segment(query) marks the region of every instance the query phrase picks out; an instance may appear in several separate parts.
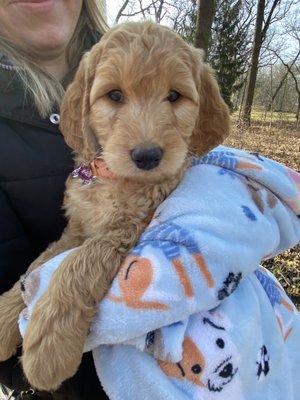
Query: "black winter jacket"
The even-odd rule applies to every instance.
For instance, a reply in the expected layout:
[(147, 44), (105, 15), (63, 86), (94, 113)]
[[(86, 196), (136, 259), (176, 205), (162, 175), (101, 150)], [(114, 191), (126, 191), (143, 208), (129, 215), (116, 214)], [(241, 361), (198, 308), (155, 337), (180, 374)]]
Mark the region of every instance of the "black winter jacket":
[(51, 242), (59, 238), (65, 225), (65, 221), (61, 209), (65, 180), (73, 165), (70, 149), (66, 145), (57, 125), (52, 123), (49, 118), (42, 120), (30, 106), (30, 102), (25, 100), (23, 92), (14, 78), (13, 71), (0, 69), (0, 222), (0, 293), (9, 289), (26, 270), (28, 266), (47, 246)]
[[(39, 116), (33, 108), (28, 98), (24, 98), (24, 92), (15, 77), (13, 67), (3, 64), (0, 55), (0, 293), (8, 290), (26, 270), (29, 265), (47, 246), (51, 242), (59, 238), (66, 223), (61, 208), (66, 177), (72, 169), (73, 163), (70, 149), (66, 145), (53, 115), (43, 120)], [(91, 356), (86, 354), (78, 373), (72, 379), (65, 383), (57, 395), (41, 397), (32, 398), (83, 400), (102, 399), (107, 398), (101, 390), (94, 368)], [(17, 359), (13, 358), (0, 364), (0, 382), (10, 386), (23, 386), (20, 369), (17, 365)]]

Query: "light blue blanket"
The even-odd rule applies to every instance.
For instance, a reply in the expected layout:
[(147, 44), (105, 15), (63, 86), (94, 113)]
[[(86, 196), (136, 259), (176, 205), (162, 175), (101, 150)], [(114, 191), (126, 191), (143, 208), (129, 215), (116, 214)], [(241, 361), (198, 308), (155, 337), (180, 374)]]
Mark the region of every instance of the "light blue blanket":
[[(299, 314), (274, 277), (263, 268), (258, 266), (261, 260), (269, 258), (297, 244), (300, 239), (300, 175), (284, 166), (257, 155), (220, 146), (201, 159), (195, 159), (180, 185), (158, 209), (152, 222), (122, 266), (107, 296), (99, 305), (99, 313), (92, 326), (86, 345), (86, 351), (92, 350), (99, 378), (110, 400), (185, 400), (189, 399), (210, 400), (300, 400), (300, 319)], [(31, 293), (35, 281), (33, 274), (39, 274), (40, 284), (33, 299), (20, 317), (20, 328), (22, 335), (35, 303), (46, 288), (53, 272), (67, 252), (51, 260), (26, 278), (25, 288)]]

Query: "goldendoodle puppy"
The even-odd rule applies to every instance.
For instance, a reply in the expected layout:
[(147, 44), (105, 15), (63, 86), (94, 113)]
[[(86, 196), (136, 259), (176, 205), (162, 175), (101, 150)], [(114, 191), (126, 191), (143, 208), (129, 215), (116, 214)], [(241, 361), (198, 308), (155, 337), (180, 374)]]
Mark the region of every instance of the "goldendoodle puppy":
[[(61, 108), (61, 129), (66, 141), (73, 150), (78, 167), (67, 182), (64, 206), (69, 223), (60, 240), (52, 245), (30, 266), (31, 270), (61, 252), (76, 247), (64, 260), (54, 275), (46, 292), (38, 302), (30, 320), (24, 339), (22, 362), (25, 373), (32, 386), (44, 390), (53, 390), (75, 373), (81, 360), (84, 343), (98, 303), (107, 292), (124, 259), (150, 221), (155, 210), (177, 185), (189, 164), (190, 155), (202, 155), (221, 142), (228, 133), (230, 124), (228, 109), (221, 98), (213, 72), (203, 61), (201, 51), (190, 46), (171, 29), (149, 22), (121, 24), (113, 28), (83, 58), (73, 82), (68, 88)], [(18, 314), (24, 308), (18, 282), (11, 290), (0, 297), (0, 358), (4, 360), (12, 355), (21, 341), (17, 324)]]

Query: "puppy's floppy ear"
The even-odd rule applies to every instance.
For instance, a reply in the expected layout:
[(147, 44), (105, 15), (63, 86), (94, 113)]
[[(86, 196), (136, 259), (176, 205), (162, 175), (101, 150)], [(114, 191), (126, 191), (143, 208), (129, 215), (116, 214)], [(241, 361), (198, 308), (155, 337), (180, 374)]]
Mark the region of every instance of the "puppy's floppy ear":
[(84, 152), (85, 148), (89, 152), (95, 153), (96, 149), (96, 140), (88, 124), (88, 117), (90, 109), (90, 101), (89, 96), (94, 79), (97, 64), (100, 60), (101, 50), (99, 43), (94, 46), (92, 50), (84, 55), (79, 65), (73, 81), (67, 89), (61, 105), (60, 112), (61, 119), (60, 124), (60, 129), (64, 137), (66, 142), (75, 152), (80, 153)]
[(209, 66), (203, 63), (202, 58), (202, 51), (196, 50), (198, 61), (199, 61), (197, 74), (199, 98), (199, 115), (194, 130), (190, 139), (190, 143), (189, 148), (192, 153), (199, 156), (204, 154), (216, 146), (222, 143), (224, 139), (228, 136), (230, 129), (230, 113), (228, 108), (221, 96), (214, 72)]

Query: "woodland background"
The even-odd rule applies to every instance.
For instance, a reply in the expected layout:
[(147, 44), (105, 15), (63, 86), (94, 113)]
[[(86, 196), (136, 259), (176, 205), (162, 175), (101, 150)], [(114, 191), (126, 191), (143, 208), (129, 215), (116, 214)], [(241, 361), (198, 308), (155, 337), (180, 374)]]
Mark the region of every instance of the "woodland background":
[[(108, 20), (113, 23), (129, 20), (150, 19), (171, 27), (190, 43), (197, 47), (204, 49), (206, 61), (215, 69), (223, 98), (231, 108), (234, 125), (232, 133), (225, 143), (234, 147), (257, 152), (283, 163), (300, 172), (300, 0), (145, 0), (107, 0)], [(294, 248), (264, 263), (277, 277), (300, 310), (300, 244)]]

